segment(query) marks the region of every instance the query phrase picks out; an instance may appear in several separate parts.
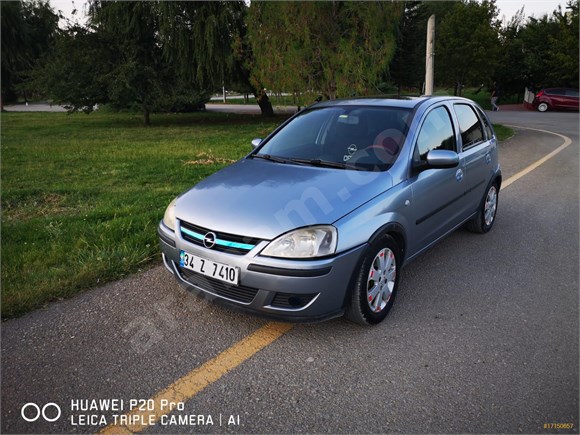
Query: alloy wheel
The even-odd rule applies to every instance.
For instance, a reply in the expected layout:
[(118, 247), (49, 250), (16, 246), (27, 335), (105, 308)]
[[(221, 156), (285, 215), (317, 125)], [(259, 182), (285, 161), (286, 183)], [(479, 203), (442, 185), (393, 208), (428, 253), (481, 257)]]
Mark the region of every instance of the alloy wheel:
[(484, 207), (484, 218), (486, 226), (490, 226), (494, 220), (497, 207), (497, 190), (495, 185), (489, 189), (486, 199)]
[(367, 281), (367, 302), (372, 312), (379, 313), (384, 309), (392, 296), (395, 285), (396, 271), (396, 259), (394, 253), (388, 248), (384, 248), (378, 252), (373, 261), (370, 268)]

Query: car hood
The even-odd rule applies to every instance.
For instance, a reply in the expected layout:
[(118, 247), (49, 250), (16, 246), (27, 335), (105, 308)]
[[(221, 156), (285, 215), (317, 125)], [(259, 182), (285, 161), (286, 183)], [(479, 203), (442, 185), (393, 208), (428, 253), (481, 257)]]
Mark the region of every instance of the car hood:
[(176, 218), (213, 231), (269, 240), (295, 228), (319, 224), (331, 224), (379, 194), (392, 187), (392, 178), (388, 172), (368, 172), (277, 163), (270, 161), (254, 159), (243, 159), (207, 178), (179, 197), (176, 203)]

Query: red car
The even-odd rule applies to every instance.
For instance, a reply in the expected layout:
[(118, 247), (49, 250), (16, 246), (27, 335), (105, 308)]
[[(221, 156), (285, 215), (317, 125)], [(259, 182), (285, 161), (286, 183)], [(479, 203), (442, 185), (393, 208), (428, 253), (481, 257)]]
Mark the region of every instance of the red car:
[(575, 89), (565, 88), (547, 88), (540, 91), (535, 97), (533, 104), (536, 109), (541, 112), (544, 112), (548, 110), (560, 109), (569, 110), (579, 110), (579, 91)]

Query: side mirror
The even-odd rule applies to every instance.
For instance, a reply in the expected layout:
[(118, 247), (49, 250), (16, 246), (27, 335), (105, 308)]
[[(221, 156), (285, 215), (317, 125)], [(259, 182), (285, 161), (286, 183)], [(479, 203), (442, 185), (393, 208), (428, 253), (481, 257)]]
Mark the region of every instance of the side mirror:
[(424, 170), (431, 169), (436, 169), (453, 168), (458, 166), (459, 162), (459, 157), (457, 153), (453, 151), (445, 150), (432, 150), (427, 153), (426, 160), (414, 161), (413, 164), (413, 168), (419, 172)]
[(257, 148), (260, 144), (262, 141), (262, 139), (260, 138), (256, 138), (251, 141), (251, 143), (253, 148)]
[(459, 162), (459, 157), (457, 153), (453, 151), (447, 150), (431, 150), (427, 155), (427, 164), (429, 168), (453, 168), (458, 166)]

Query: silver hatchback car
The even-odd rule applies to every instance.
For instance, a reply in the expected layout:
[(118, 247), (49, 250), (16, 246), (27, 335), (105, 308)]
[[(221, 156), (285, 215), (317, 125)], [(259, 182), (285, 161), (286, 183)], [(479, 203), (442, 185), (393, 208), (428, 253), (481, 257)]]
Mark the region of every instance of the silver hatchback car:
[(497, 140), (491, 123), (481, 108), (470, 100), (454, 97), (422, 97), (404, 100), (363, 98), (322, 102), (300, 111), (263, 140), (255, 139), (253, 151), (243, 159), (219, 171), (177, 197), (168, 207), (158, 229), (164, 264), (180, 284), (193, 291), (256, 313), (288, 321), (315, 321), (343, 315), (360, 324), (376, 324), (383, 320), (393, 305), (403, 267), (435, 243), (465, 223), (472, 231), (487, 233), (494, 225), (501, 182)]

